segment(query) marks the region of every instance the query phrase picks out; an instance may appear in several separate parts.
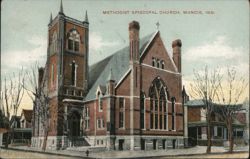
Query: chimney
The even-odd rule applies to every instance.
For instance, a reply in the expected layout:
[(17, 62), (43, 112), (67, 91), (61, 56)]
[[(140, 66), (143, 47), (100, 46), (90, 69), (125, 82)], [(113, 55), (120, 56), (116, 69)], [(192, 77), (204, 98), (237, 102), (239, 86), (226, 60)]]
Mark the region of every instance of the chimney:
[(180, 39), (178, 39), (172, 42), (173, 56), (173, 60), (178, 70), (178, 72), (181, 72), (181, 49), (182, 43)]
[(135, 21), (133, 21), (129, 23), (129, 36), (130, 52), (130, 61), (139, 61), (139, 31), (140, 27), (139, 22)]

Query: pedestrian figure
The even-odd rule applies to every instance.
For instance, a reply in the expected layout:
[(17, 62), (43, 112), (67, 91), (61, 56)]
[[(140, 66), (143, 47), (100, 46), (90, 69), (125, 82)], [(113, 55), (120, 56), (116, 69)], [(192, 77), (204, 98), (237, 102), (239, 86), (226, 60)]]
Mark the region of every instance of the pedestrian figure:
[(88, 158), (89, 152), (89, 150), (86, 151), (86, 155)]

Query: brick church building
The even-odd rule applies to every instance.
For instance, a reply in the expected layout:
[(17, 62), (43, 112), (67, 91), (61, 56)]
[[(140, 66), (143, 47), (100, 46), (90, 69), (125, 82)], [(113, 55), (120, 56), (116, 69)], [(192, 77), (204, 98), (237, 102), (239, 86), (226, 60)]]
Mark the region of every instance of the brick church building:
[[(141, 27), (137, 21), (130, 22), (128, 28), (129, 41), (128, 46), (118, 51), (106, 58), (91, 66), (88, 65), (89, 51), (89, 26), (87, 13), (84, 21), (80, 21), (69, 17), (64, 14), (61, 2), (60, 11), (55, 18), (51, 18), (48, 28), (48, 46), (46, 67), (39, 69), (39, 79), (46, 81), (45, 87), (49, 101), (48, 100), (49, 113), (48, 118), (49, 122), (47, 144), (47, 149), (62, 149), (73, 146), (91, 146), (102, 147), (108, 150), (138, 150), (163, 149), (183, 147), (184, 143), (184, 119), (182, 99), (181, 49), (182, 44), (180, 40), (176, 40), (172, 42), (173, 59), (170, 57), (161, 38), (160, 32), (157, 31), (142, 38), (139, 37)], [(41, 147), (44, 140), (44, 132), (40, 114), (34, 109), (33, 129), (32, 146)]]

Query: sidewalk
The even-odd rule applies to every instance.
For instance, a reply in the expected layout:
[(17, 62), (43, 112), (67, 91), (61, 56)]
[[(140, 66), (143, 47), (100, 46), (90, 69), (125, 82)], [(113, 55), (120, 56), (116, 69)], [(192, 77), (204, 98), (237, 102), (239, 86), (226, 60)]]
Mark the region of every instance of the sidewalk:
[[(162, 150), (142, 151), (112, 151), (94, 152), (90, 152), (89, 157), (90, 158), (148, 158), (152, 157), (169, 156), (171, 156), (190, 155), (206, 154), (206, 146), (196, 146), (196, 147), (181, 149), (174, 149)], [(10, 149), (33, 152), (43, 153), (50, 154), (67, 156), (83, 158), (87, 158), (85, 152), (76, 151), (72, 150), (59, 150), (55, 151), (47, 150), (45, 152), (31, 147), (19, 146), (17, 147), (10, 147)], [(226, 148), (222, 147), (218, 147), (212, 146), (212, 153), (223, 153), (228, 151)], [(244, 147), (237, 147), (235, 148), (235, 152), (245, 151), (249, 151), (248, 146)]]

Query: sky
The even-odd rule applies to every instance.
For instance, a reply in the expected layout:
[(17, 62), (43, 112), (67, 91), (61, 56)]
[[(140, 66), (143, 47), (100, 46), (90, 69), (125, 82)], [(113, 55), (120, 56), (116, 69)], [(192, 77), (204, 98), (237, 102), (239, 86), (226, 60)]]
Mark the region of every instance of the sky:
[[(90, 44), (89, 61), (91, 65), (110, 55), (116, 51), (128, 45), (128, 23), (135, 19), (140, 22), (140, 38), (155, 32), (158, 28), (170, 57), (172, 54), (171, 44), (174, 39), (181, 39), (182, 43), (182, 67), (183, 83), (188, 87), (189, 83), (193, 81), (193, 70), (202, 71), (206, 65), (211, 69), (219, 67), (222, 71), (226, 71), (226, 67), (235, 67), (238, 71), (239, 75), (249, 78), (249, 4), (247, 0), (191, 0), (187, 1), (183, 0), (156, 0), (152, 1), (148, 0), (127, 1), (121, 0), (62, 0), (65, 15), (82, 21), (84, 21), (86, 9), (88, 13), (90, 36), (89, 34)], [(3, 0), (1, 8), (1, 77), (7, 77), (14, 72), (18, 72), (21, 68), (28, 69), (37, 62), (42, 66), (45, 64), (47, 48), (47, 36), (48, 26), (51, 12), (54, 19), (58, 13), (60, 5), (60, 0)], [(32, 103), (28, 96), (25, 96), (21, 106), (23, 108), (32, 108)], [(128, 14), (118, 14), (116, 13), (104, 14), (104, 11), (118, 11)], [(135, 13), (135, 11), (143, 11), (148, 13), (144, 14)], [(159, 22), (159, 29), (155, 24)], [(248, 92), (244, 95), (248, 98)]]

